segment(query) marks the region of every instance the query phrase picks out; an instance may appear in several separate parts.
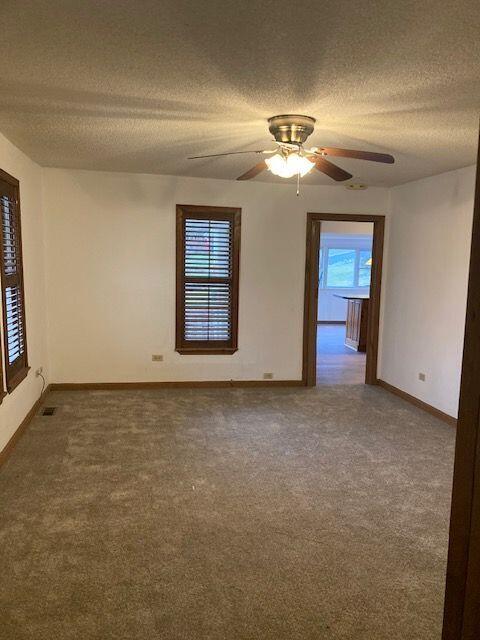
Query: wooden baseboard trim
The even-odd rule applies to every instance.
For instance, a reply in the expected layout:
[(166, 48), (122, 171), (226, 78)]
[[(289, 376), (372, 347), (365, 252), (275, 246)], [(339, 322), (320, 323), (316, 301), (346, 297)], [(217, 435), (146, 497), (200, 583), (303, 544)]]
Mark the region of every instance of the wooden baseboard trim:
[(317, 325), (346, 325), (346, 321), (336, 320), (317, 320)]
[(234, 380), (230, 381), (182, 381), (160, 382), (126, 382), (104, 383), (53, 383), (49, 386), (51, 391), (62, 390), (121, 390), (144, 389), (183, 388), (225, 388), (234, 387), (238, 388), (257, 387), (296, 387), (303, 386), (306, 384), (301, 380)]
[(450, 425), (456, 427), (457, 423), (457, 419), (428, 404), (404, 391), (378, 378), (377, 384), (388, 391), (415, 406), (423, 410)]
[(49, 384), (45, 389), (41, 396), (34, 404), (3, 449), (0, 453), (0, 466), (8, 459), (18, 441), (27, 429), (31, 421), (36, 414), (39, 408), (48, 394), (51, 388)]

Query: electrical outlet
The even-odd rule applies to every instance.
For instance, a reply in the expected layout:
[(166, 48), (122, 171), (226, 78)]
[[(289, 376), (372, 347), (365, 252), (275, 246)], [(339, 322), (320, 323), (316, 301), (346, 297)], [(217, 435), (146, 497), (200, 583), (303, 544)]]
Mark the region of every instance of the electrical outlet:
[(155, 362), (162, 362), (163, 360), (163, 355), (155, 354), (153, 354), (152, 357), (152, 361)]
[(38, 377), (42, 375), (43, 373), (43, 367), (39, 367), (35, 372), (36, 377)]
[(426, 380), (426, 376), (425, 373), (419, 373), (418, 375), (418, 379), (421, 381), (425, 381)]
[(274, 374), (271, 372), (265, 372), (263, 375), (263, 379), (270, 380), (274, 378)]

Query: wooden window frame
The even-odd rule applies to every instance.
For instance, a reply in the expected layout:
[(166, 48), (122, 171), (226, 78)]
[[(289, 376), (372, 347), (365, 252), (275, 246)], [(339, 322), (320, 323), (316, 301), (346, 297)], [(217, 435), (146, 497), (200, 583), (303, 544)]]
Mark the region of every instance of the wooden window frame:
[[(188, 205), (176, 205), (176, 212), (176, 351), (183, 355), (230, 355), (238, 351), (238, 310), (239, 288), (240, 250), (241, 222), (241, 208)], [(209, 220), (226, 220), (232, 223), (233, 227), (232, 250), (232, 272), (230, 280), (231, 288), (231, 307), (230, 311), (231, 333), (230, 341), (185, 341), (184, 334), (185, 300), (184, 295), (186, 278), (184, 274), (185, 266), (184, 221), (187, 217), (191, 218)]]
[[(5, 369), (5, 381), (7, 392), (12, 393), (29, 372), (28, 359), (24, 282), (23, 265), (23, 254), (21, 224), (20, 191), (20, 184), (18, 180), (6, 172), (0, 169), (0, 180), (6, 183), (12, 188), (16, 202), (16, 229), (18, 237), (19, 259), (20, 268), (18, 273), (13, 276), (5, 273), (3, 246), (3, 219), (0, 225), (0, 264), (2, 299), (3, 339), (3, 360)], [(22, 357), (10, 365), (8, 361), (8, 344), (6, 298), (5, 292), (7, 287), (17, 285), (20, 290), (22, 308), (23, 312), (23, 335), (24, 353)]]

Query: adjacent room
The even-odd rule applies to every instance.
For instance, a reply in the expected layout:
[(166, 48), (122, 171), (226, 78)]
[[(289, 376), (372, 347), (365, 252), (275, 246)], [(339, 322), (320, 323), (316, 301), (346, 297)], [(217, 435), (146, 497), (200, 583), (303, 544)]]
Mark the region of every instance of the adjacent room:
[(362, 384), (365, 380), (366, 356), (373, 240), (373, 224), (368, 222), (323, 222), (320, 227), (317, 329), (317, 384)]
[(443, 623), (453, 478), (474, 213), (480, 102), (480, 11), (472, 0), (453, 3), (313, 1), (237, 3), (213, 0), (20, 1), (1, 4), (2, 44), (0, 107), (0, 567), (0, 640), (307, 640), (441, 640), (466, 640), (479, 636), (455, 635), (448, 606)]

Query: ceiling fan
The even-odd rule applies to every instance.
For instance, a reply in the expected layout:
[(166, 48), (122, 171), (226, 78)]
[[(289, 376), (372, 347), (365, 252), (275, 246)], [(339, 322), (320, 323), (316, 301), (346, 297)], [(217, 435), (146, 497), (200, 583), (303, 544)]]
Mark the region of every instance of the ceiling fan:
[(297, 176), (297, 196), (299, 192), (299, 179), (314, 168), (337, 181), (346, 181), (354, 176), (326, 159), (327, 156), (352, 158), (384, 163), (395, 163), (392, 155), (373, 152), (329, 147), (317, 147), (305, 148), (304, 144), (313, 131), (316, 120), (312, 117), (301, 115), (278, 115), (268, 119), (270, 131), (274, 137), (274, 141), (277, 145), (275, 149), (231, 152), (216, 154), (194, 156), (187, 159), (195, 159), (254, 153), (270, 156), (260, 161), (247, 171), (238, 177), (237, 180), (250, 180), (268, 168), (274, 175), (286, 178)]

